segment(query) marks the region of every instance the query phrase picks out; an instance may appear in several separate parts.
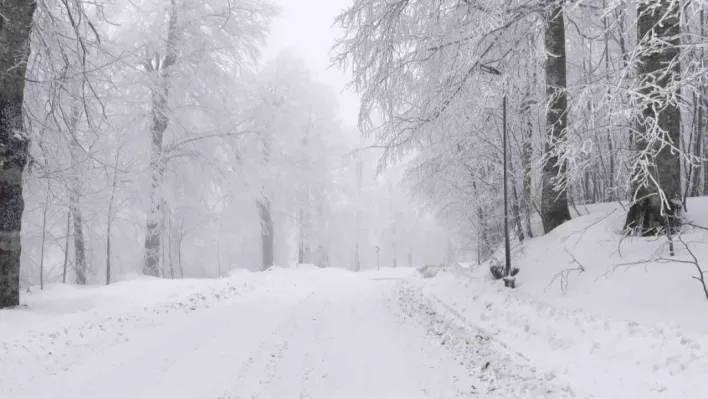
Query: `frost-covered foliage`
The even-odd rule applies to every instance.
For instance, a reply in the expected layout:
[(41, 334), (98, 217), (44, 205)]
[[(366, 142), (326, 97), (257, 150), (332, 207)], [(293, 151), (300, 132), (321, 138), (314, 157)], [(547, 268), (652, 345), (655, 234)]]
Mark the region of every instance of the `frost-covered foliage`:
[[(22, 286), (51, 282), (90, 284), (115, 281), (127, 273), (141, 272), (169, 278), (223, 276), (232, 268), (260, 268), (267, 253), (277, 265), (308, 263), (324, 266), (353, 267), (356, 257), (361, 268), (440, 260), (446, 242), (430, 215), (420, 216), (396, 182), (401, 176), (378, 176), (374, 167), (376, 155), (371, 151), (361, 152), (359, 164), (352, 155), (363, 144), (356, 129), (340, 122), (337, 93), (313, 75), (304, 61), (287, 52), (265, 61), (260, 55), (277, 9), (270, 0), (176, 0), (142, 1), (109, 0), (96, 2), (75, 0), (64, 2), (39, 1), (35, 15), (25, 103), (28, 132), (32, 139), (31, 157), (25, 180), (27, 206), (23, 218)], [(263, 211), (267, 209), (273, 245), (263, 252)]]
[[(486, 259), (498, 244), (502, 213), (502, 97), (508, 101), (506, 122), (509, 134), (509, 155), (511, 228), (519, 239), (531, 237), (534, 213), (543, 215), (547, 202), (542, 197), (543, 171), (555, 164), (560, 173), (552, 178), (556, 193), (566, 192), (570, 209), (589, 203), (613, 201), (638, 203), (649, 196), (663, 216), (673, 202), (683, 203), (684, 197), (706, 194), (706, 169), (705, 53), (708, 4), (704, 1), (649, 0), (645, 1), (591, 0), (572, 2), (544, 1), (399, 1), (357, 0), (337, 18), (345, 31), (336, 48), (335, 60), (353, 72), (353, 82), (363, 98), (360, 126), (386, 149), (381, 166), (413, 157), (406, 178), (415, 192), (454, 227), (485, 248), (479, 254)], [(558, 4), (566, 21), (564, 28), (568, 105), (564, 112), (569, 120), (562, 140), (548, 147), (550, 126), (545, 117), (559, 89), (547, 87), (548, 52), (543, 48), (551, 40), (545, 30)], [(664, 58), (652, 67), (656, 56)]]

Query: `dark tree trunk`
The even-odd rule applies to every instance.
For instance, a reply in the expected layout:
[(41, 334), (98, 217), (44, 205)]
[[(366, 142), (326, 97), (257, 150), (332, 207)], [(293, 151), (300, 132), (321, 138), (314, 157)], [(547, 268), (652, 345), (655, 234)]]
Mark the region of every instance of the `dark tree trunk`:
[[(697, 127), (695, 131), (695, 135), (693, 139), (693, 154), (696, 159), (700, 159), (703, 152), (702, 146), (703, 142), (704, 118), (705, 118), (704, 111), (704, 102), (703, 98), (705, 91), (704, 87), (702, 84), (699, 88), (699, 93), (697, 97), (698, 105)], [(691, 189), (691, 196), (696, 197), (700, 195), (700, 179), (701, 171), (704, 166), (704, 161), (700, 160), (698, 166), (691, 166), (691, 183), (690, 181)]]
[(157, 74), (157, 82), (152, 92), (152, 125), (150, 130), (151, 138), (151, 148), (150, 171), (151, 180), (150, 189), (150, 206), (146, 223), (146, 233), (144, 251), (144, 263), (143, 270), (144, 274), (157, 277), (160, 275), (160, 264), (161, 238), (163, 230), (162, 195), (161, 191), (166, 167), (163, 151), (163, 138), (169, 124), (168, 107), (170, 69), (177, 60), (177, 45), (178, 41), (177, 22), (178, 17), (176, 3), (172, 0), (169, 19), (166, 49), (166, 54), (163, 60), (158, 54), (150, 55), (144, 64), (146, 71)]
[[(545, 29), (546, 71), (546, 93), (548, 108), (546, 116), (547, 132), (544, 155), (541, 214), (544, 230), (546, 234), (571, 218), (568, 206), (567, 190), (565, 186), (566, 162), (560, 161), (559, 153), (566, 144), (567, 114), (566, 69), (566, 60), (564, 15), (562, 3), (554, 1), (549, 1), (550, 8)], [(555, 190), (559, 182), (563, 183), (563, 188)]]
[[(654, 124), (665, 133), (663, 140), (671, 142), (673, 146), (678, 146), (680, 141), (681, 125), (680, 110), (677, 103), (670, 98), (676, 93), (667, 93), (666, 89), (680, 76), (680, 63), (675, 61), (679, 57), (680, 11), (679, 2), (674, 0), (653, 0), (638, 4), (638, 34), (640, 41), (645, 41), (651, 36), (661, 41), (661, 46), (654, 41), (651, 50), (642, 52), (639, 61), (639, 77), (640, 93), (648, 99), (637, 124), (638, 132), (635, 143), (637, 154), (646, 153), (649, 161), (645, 171), (639, 168), (633, 171), (639, 182), (633, 189), (637, 199), (628, 212), (625, 226), (626, 230), (639, 230), (646, 235), (659, 233), (666, 226), (673, 228), (679, 224), (678, 213), (681, 207), (681, 173), (680, 156), (668, 145), (662, 146), (661, 140), (646, 140), (652, 134), (646, 127)], [(659, 197), (662, 190), (668, 204)], [(661, 103), (662, 107), (657, 110), (656, 103)]]
[(21, 242), (20, 236), (22, 217), (24, 209), (23, 190), (23, 172), (28, 160), (29, 139), (24, 130), (22, 109), (24, 98), (26, 63), (30, 50), (29, 46), (32, 20), (36, 5), (35, 0), (3, 0), (0, 4), (0, 225), (0, 309), (19, 306)]

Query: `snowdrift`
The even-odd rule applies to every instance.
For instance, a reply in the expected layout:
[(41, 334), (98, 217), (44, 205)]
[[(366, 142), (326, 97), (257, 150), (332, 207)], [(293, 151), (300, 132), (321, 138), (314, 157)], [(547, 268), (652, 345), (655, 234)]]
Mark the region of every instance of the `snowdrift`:
[[(619, 204), (600, 204), (578, 208), (581, 214), (545, 236), (532, 239), (514, 248), (512, 256), (513, 265), (521, 268), (517, 281), (518, 291), (533, 295), (540, 300), (570, 309), (582, 308), (607, 317), (633, 320), (646, 323), (671, 323), (695, 331), (708, 334), (708, 301), (701, 285), (694, 277), (700, 276), (691, 254), (695, 255), (702, 270), (708, 270), (708, 230), (686, 226), (685, 231), (673, 240), (676, 254), (671, 257), (667, 238), (623, 237), (621, 233), (626, 214)], [(695, 225), (708, 227), (708, 198), (689, 199), (686, 219)], [(472, 273), (480, 277), (490, 273), (484, 265)]]
[[(688, 228), (674, 239), (675, 256), (670, 256), (667, 238), (622, 237), (621, 232), (626, 215), (619, 204), (601, 204), (578, 209), (582, 213), (549, 234), (515, 245), (512, 254), (513, 265), (520, 268), (516, 290), (505, 289), (502, 281), (494, 281), (489, 271), (489, 264), (446, 270), (433, 279), (419, 279), (420, 300), (472, 335), (479, 334), (528, 358), (530, 362), (553, 372), (567, 382), (578, 397), (617, 398), (702, 398), (706, 395), (700, 386), (708, 372), (708, 303), (700, 283), (695, 278), (698, 274), (693, 255), (703, 270), (708, 269), (708, 230)], [(690, 223), (708, 228), (708, 198), (689, 199), (686, 219)]]

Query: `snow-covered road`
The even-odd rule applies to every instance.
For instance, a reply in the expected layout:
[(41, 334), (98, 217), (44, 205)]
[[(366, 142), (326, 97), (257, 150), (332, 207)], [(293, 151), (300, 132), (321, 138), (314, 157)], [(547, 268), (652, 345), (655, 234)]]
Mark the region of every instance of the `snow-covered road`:
[(485, 397), (479, 390), (480, 381), (421, 325), (406, 315), (401, 306), (395, 277), (341, 275), (308, 284), (282, 285), (277, 291), (262, 290), (226, 300), (213, 307), (189, 313), (144, 330), (122, 342), (89, 354), (51, 375), (34, 375), (30, 384), (13, 384), (17, 389), (7, 388), (4, 399), (159, 398), (179, 399), (240, 398), (328, 398), (385, 398), (392, 399)]

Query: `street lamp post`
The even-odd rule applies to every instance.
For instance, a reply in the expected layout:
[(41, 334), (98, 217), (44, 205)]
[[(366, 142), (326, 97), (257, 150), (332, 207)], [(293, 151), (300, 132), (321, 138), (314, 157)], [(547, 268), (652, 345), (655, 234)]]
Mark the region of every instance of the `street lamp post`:
[[(511, 269), (510, 245), (508, 211), (508, 157), (507, 150), (508, 144), (507, 121), (507, 97), (506, 92), (504, 92), (503, 101), (503, 180), (504, 188), (503, 192), (504, 198), (504, 225), (505, 247), (505, 275), (504, 279), (505, 287), (515, 288), (515, 276), (512, 276)], [(480, 67), (484, 72), (501, 77), (502, 74), (497, 68), (482, 64)]]

